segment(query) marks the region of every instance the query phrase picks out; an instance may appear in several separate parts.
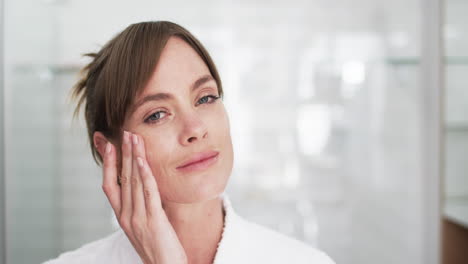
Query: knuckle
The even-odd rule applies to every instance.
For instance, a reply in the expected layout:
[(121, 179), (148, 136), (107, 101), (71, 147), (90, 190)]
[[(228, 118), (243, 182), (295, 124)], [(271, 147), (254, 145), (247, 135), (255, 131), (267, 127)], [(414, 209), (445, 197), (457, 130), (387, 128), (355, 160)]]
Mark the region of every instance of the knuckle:
[(121, 184), (126, 185), (128, 182), (128, 176), (126, 175), (121, 175), (121, 176), (120, 180)]
[(107, 155), (105, 156), (103, 162), (104, 160), (103, 165), (104, 169), (109, 169), (113, 167), (113, 165), (110, 161), (110, 159), (109, 155)]
[(138, 178), (134, 176), (131, 178), (132, 184), (138, 184)]
[(108, 161), (108, 158), (106, 157), (105, 156), (103, 166), (104, 172), (105, 172), (111, 168), (111, 166)]
[(129, 227), (131, 227), (129, 222), (127, 222), (129, 221), (125, 219), (121, 219), (119, 222), (120, 225), (124, 231), (128, 231), (132, 229)]
[(144, 194), (145, 198), (150, 198), (151, 197), (151, 193), (149, 189), (144, 189)]
[(105, 194), (110, 194), (111, 190), (111, 188), (110, 187), (106, 185), (102, 185), (102, 190), (103, 190)]

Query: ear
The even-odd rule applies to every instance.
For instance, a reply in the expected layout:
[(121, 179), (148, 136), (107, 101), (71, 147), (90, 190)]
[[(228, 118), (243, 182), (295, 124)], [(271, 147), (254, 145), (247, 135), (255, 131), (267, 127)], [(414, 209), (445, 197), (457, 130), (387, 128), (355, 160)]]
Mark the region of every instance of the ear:
[(97, 131), (93, 133), (93, 143), (99, 153), (101, 157), (104, 157), (105, 151), (106, 146), (109, 141), (101, 132)]

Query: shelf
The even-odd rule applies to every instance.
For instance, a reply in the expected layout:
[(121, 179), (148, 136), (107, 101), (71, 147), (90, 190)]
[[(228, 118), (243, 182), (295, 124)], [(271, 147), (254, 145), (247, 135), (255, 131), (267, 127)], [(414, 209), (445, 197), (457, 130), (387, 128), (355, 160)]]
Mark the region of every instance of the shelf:
[(449, 132), (455, 132), (468, 131), (468, 123), (462, 122), (458, 122), (460, 123), (449, 123), (444, 125), (445, 130)]
[[(398, 66), (403, 66), (407, 65), (408, 66), (417, 65), (421, 62), (419, 57), (390, 57), (386, 59), (386, 62), (391, 65)], [(468, 66), (468, 56), (448, 56), (447, 58), (446, 56), (444, 61), (446, 65), (464, 65)]]

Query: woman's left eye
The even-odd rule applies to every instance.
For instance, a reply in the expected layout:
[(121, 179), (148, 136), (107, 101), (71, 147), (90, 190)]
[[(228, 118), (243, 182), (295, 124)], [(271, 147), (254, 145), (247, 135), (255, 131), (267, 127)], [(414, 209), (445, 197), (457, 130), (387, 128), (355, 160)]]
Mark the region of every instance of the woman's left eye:
[(167, 112), (163, 111), (157, 111), (145, 119), (145, 122), (148, 123), (156, 123), (160, 121), (163, 117), (167, 115)]
[(217, 96), (212, 95), (209, 95), (205, 96), (201, 98), (197, 101), (197, 105), (199, 104), (212, 103), (216, 101), (216, 100), (220, 98)]

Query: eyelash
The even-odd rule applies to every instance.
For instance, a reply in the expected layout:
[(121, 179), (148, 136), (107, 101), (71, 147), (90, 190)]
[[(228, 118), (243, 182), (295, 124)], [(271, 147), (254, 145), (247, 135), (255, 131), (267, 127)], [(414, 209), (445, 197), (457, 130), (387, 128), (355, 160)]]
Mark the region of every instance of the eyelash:
[[(156, 111), (144, 120), (145, 123), (158, 123), (161, 119), (161, 117), (158, 117), (158, 119), (154, 120), (151, 119), (156, 115), (160, 116), (160, 113), (166, 113), (167, 115), (166, 111)], [(203, 97), (198, 100), (196, 105), (198, 105), (201, 100), (205, 98), (209, 98), (213, 99), (209, 102), (201, 103), (202, 104), (207, 104), (205, 103), (211, 104), (213, 103), (221, 97), (213, 95), (212, 95), (208, 95)]]

